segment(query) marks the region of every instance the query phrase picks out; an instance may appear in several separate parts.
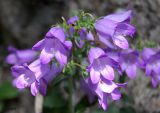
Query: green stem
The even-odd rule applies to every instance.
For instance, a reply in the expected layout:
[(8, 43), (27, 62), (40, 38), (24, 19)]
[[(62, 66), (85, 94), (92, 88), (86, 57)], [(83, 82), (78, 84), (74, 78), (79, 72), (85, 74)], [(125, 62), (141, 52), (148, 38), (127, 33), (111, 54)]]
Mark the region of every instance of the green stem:
[(73, 64), (81, 68), (82, 68), (82, 65), (79, 64), (74, 62)]
[(86, 66), (79, 64), (75, 62), (72, 62), (74, 65), (80, 67), (82, 70), (85, 66), (86, 68)]
[(73, 80), (72, 76), (70, 79), (69, 77), (69, 113), (74, 113), (74, 109), (73, 100), (73, 82), (72, 78)]

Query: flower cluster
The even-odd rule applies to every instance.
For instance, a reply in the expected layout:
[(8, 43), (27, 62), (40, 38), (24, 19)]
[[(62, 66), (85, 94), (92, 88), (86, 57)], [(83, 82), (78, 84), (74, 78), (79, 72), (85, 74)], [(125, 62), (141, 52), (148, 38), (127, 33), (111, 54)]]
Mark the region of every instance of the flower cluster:
[[(130, 10), (119, 13), (111, 14), (99, 19), (95, 19), (92, 15), (82, 12), (77, 16), (72, 17), (66, 22), (63, 18), (63, 24), (58, 25), (52, 28), (48, 31), (43, 39), (33, 46), (32, 50), (18, 50), (14, 48), (10, 48), (11, 53), (6, 59), (8, 63), (13, 65), (15, 65), (11, 67), (12, 73), (14, 77), (13, 85), (19, 89), (23, 89), (27, 87), (30, 87), (32, 95), (36, 95), (38, 92), (45, 96), (46, 92), (48, 83), (57, 75), (61, 73), (66, 74), (67, 67), (79, 66), (85, 75), (82, 75), (83, 81), (81, 84), (83, 88), (88, 94), (91, 102), (92, 100), (92, 96), (97, 96), (100, 106), (105, 110), (108, 108), (107, 99), (118, 100), (121, 98), (120, 88), (126, 87), (127, 83), (117, 83), (115, 79), (117, 74), (121, 75), (125, 72), (131, 80), (136, 77), (137, 73), (137, 69), (145, 70), (147, 76), (149, 76), (152, 80), (153, 85), (156, 86), (160, 81), (160, 51), (157, 49), (143, 48), (145, 49), (141, 52), (130, 48), (129, 43), (126, 38), (129, 36), (132, 38), (135, 32), (135, 27), (130, 24), (130, 22), (132, 15), (132, 11)], [(87, 66), (82, 65), (82, 59), (88, 56), (88, 61)], [(71, 69), (68, 74), (72, 75), (72, 71), (75, 69)]]

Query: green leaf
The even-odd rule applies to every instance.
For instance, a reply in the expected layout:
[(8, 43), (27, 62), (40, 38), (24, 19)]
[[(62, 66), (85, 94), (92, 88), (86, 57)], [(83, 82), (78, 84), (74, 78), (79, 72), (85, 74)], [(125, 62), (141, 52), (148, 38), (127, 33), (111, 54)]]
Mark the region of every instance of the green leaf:
[(1, 84), (0, 87), (0, 100), (8, 99), (12, 99), (17, 97), (18, 95), (18, 90), (17, 89), (13, 87), (11, 83), (7, 82), (8, 83)]

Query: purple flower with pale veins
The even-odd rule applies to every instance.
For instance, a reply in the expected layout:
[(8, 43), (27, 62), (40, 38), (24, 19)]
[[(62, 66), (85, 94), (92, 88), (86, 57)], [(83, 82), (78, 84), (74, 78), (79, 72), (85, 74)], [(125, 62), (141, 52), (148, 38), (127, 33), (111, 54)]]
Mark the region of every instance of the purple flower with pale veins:
[(107, 98), (111, 98), (113, 100), (119, 100), (121, 98), (121, 94), (119, 90), (120, 87), (122, 87), (126, 86), (126, 83), (122, 84), (119, 84), (115, 83), (112, 81), (102, 78), (97, 84), (93, 84), (90, 78), (86, 79), (86, 81), (92, 91), (98, 96), (98, 100), (101, 107), (105, 110), (106, 110), (108, 106), (107, 99)]
[[(95, 26), (96, 31), (100, 41), (108, 47), (115, 49), (116, 47), (117, 46), (123, 49), (127, 49), (129, 46), (128, 42), (125, 38), (125, 36), (130, 36), (132, 37), (135, 32), (135, 28), (131, 25), (130, 26), (129, 22), (131, 18), (131, 13), (133, 13), (129, 10), (130, 11), (125, 11), (127, 12), (113, 14), (106, 16), (102, 19), (97, 20), (94, 26)], [(115, 45), (112, 44), (114, 43)]]
[(144, 48), (141, 54), (143, 59), (145, 63), (145, 72), (147, 76), (151, 77), (153, 86), (155, 87), (156, 86), (160, 83), (160, 51), (158, 49), (150, 48)]
[(12, 72), (16, 75), (13, 75), (16, 77), (14, 81), (13, 82), (14, 85), (19, 89), (23, 89), (30, 86), (36, 79), (34, 72), (30, 70), (28, 66), (27, 65), (23, 65), (21, 66), (16, 65), (11, 68)]
[(143, 61), (139, 56), (139, 55), (138, 51), (133, 50), (131, 49), (127, 49), (129, 50), (124, 50), (120, 52), (120, 56), (119, 61), (121, 68), (123, 72), (125, 71), (128, 76), (128, 77), (132, 79), (136, 77), (137, 71), (138, 68), (142, 68), (144, 67), (144, 63)]
[[(48, 85), (50, 81), (51, 82), (54, 77), (59, 74), (62, 70), (62, 68), (58, 67), (57, 66), (55, 63), (53, 63), (46, 74), (41, 78), (38, 80), (37, 80), (33, 83), (32, 83), (30, 87), (32, 95), (36, 96), (35, 95), (39, 92), (43, 95), (46, 95), (47, 85), (47, 83)], [(38, 73), (38, 70), (37, 71)]]
[(88, 71), (90, 72), (90, 77), (93, 84), (97, 84), (101, 79), (102, 77), (108, 80), (113, 80), (114, 78), (114, 69), (112, 68), (120, 69), (119, 64), (115, 61), (107, 56), (105, 52), (101, 49), (97, 47), (98, 48), (92, 48), (90, 49), (88, 57), (90, 64), (88, 67)]
[(29, 63), (36, 59), (38, 56), (37, 57), (38, 53), (36, 51), (28, 49), (22, 50), (17, 50), (16, 48), (10, 47), (9, 46), (9, 50), (11, 53), (7, 56), (6, 61), (8, 64), (16, 65), (14, 64), (18, 65), (26, 63)]
[(62, 28), (58, 27), (54, 27), (50, 29), (43, 40), (40, 41), (35, 45), (33, 47), (34, 50), (41, 50), (40, 59), (43, 64), (47, 64), (48, 63), (55, 57), (55, 58), (63, 68), (66, 65), (67, 61), (67, 56), (68, 56), (71, 49), (72, 45), (71, 41), (66, 41), (65, 36), (64, 30)]
[(52, 78), (60, 72), (60, 69), (53, 64), (51, 66), (48, 64), (41, 64), (40, 60), (39, 59), (35, 61), (29, 65), (25, 65), (27, 64), (20, 66), (16, 65), (11, 68), (12, 69), (12, 73), (14, 73), (14, 76), (15, 78), (13, 82), (14, 86), (15, 86), (19, 89), (23, 89), (27, 87), (31, 87), (31, 92), (33, 96), (34, 94), (34, 96), (39, 92), (44, 95), (45, 95), (46, 91), (47, 85)]

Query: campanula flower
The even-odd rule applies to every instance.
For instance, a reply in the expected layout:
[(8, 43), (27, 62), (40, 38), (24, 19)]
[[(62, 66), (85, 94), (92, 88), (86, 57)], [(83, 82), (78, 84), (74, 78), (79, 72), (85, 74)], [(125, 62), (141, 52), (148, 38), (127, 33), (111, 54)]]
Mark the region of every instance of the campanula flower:
[(130, 10), (122, 13), (111, 14), (107, 16), (106, 16), (103, 18), (96, 21), (95, 25), (94, 25), (97, 32), (97, 34), (99, 38), (100, 41), (106, 45), (108, 46), (106, 47), (114, 48), (115, 50), (116, 46), (117, 46), (123, 49), (127, 49), (129, 46), (128, 42), (125, 38), (125, 36), (133, 36), (134, 32), (135, 34), (135, 29), (131, 24), (130, 26), (129, 22), (131, 18), (131, 14), (132, 12)]
[(76, 23), (79, 19), (79, 17), (77, 16), (73, 16), (72, 18), (71, 16), (67, 22), (68, 25), (75, 25)]
[[(52, 80), (52, 79), (62, 71), (62, 68), (57, 66), (54, 62), (49, 68), (48, 66), (48, 71), (44, 73), (43, 71), (43, 75), (40, 79), (36, 79), (36, 81), (31, 84), (30, 88), (32, 95), (36, 96), (35, 95), (39, 92), (43, 95), (46, 95), (47, 87), (47, 86)], [(32, 66), (31, 69), (34, 70), (36, 76), (37, 72), (38, 73), (40, 72), (37, 70), (35, 71)], [(41, 68), (40, 70), (44, 71), (44, 69), (42, 70)], [(38, 62), (40, 62), (39, 60)]]
[[(52, 63), (51, 67), (49, 64), (41, 64), (40, 60), (39, 59), (35, 61), (29, 65), (23, 64), (25, 65), (18, 66), (20, 65), (16, 65), (11, 68), (12, 69), (12, 73), (16, 74), (14, 75), (15, 79), (13, 82), (14, 86), (15, 86), (19, 89), (23, 89), (27, 87), (31, 87), (31, 93), (35, 96), (37, 93), (37, 91), (40, 91), (40, 93), (45, 94), (46, 89), (47, 85), (52, 78), (56, 75), (57, 75), (58, 71), (59, 73), (60, 71), (57, 66), (56, 68), (54, 63), (53, 65)], [(45, 90), (40, 90), (43, 89)]]
[(20, 64), (29, 63), (33, 61), (38, 57), (38, 53), (35, 51), (30, 49), (20, 50), (15, 49), (17, 48), (9, 47), (10, 54), (6, 57), (6, 62), (9, 64), (15, 65), (15, 64), (19, 65)]
[(71, 49), (72, 45), (71, 41), (66, 41), (65, 36), (64, 30), (62, 28), (58, 27), (54, 27), (50, 29), (43, 40), (40, 41), (35, 45), (33, 47), (34, 50), (40, 50), (41, 52), (40, 57), (40, 61), (41, 59), (42, 64), (46, 64), (48, 63), (54, 58), (58, 61), (61, 66), (62, 66), (66, 65), (67, 61), (67, 57)]
[(118, 84), (112, 81), (102, 78), (98, 83), (99, 84), (93, 84), (90, 78), (88, 78), (87, 81), (87, 83), (92, 91), (98, 96), (98, 100), (101, 107), (105, 110), (106, 110), (108, 106), (107, 99), (107, 98), (109, 99), (111, 98), (113, 100), (119, 100), (121, 98), (121, 94), (119, 90), (120, 87), (122, 87), (126, 86), (126, 83), (120, 84)]
[(143, 58), (146, 65), (146, 75), (151, 75), (152, 71), (154, 71), (156, 73), (160, 73), (160, 51), (158, 49), (144, 48), (142, 52), (142, 58)]
[(128, 76), (128, 77), (132, 79), (136, 77), (138, 67), (139, 68), (143, 68), (144, 66), (144, 62), (140, 57), (138, 51), (137, 51), (130, 49), (126, 49), (128, 50), (124, 50), (120, 52), (119, 62), (122, 70), (123, 72), (125, 71)]
[(160, 82), (160, 51), (158, 49), (150, 48), (144, 48), (141, 55), (142, 55), (143, 60), (144, 58), (145, 66), (145, 72), (147, 76), (151, 77), (153, 86), (157, 86)]
[(101, 76), (108, 80), (113, 80), (114, 78), (114, 68), (118, 69), (120, 68), (118, 63), (112, 59), (108, 57), (104, 51), (100, 48), (96, 47), (97, 48), (91, 48), (89, 52), (88, 57), (90, 64), (88, 67), (88, 70), (90, 74), (90, 76), (92, 83), (96, 84), (100, 81), (101, 77)]

